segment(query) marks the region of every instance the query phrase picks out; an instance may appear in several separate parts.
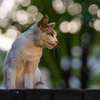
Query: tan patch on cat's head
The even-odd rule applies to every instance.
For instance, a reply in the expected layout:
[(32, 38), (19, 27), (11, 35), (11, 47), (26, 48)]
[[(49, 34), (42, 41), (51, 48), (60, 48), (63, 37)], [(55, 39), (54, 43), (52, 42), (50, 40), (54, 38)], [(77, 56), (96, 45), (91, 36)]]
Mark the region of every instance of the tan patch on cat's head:
[(52, 28), (50, 27), (48, 27), (44, 29), (43, 32), (47, 34), (47, 35), (52, 34), (53, 36), (57, 36), (57, 35), (56, 31)]

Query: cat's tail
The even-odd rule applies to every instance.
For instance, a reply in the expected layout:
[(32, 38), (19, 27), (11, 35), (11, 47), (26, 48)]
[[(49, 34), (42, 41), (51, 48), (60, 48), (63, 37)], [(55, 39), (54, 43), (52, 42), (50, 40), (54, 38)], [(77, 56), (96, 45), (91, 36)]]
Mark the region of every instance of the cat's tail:
[(42, 82), (40, 81), (36, 83), (34, 87), (34, 89), (50, 89)]

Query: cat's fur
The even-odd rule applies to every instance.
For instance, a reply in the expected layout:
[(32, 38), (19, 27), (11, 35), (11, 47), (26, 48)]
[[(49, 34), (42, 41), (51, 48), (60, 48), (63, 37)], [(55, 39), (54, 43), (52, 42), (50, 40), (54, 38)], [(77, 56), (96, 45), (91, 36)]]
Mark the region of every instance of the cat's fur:
[[(42, 55), (42, 49), (43, 47), (47, 47), (47, 48), (51, 49), (56, 45), (58, 41), (56, 37), (57, 35), (56, 31), (53, 28), (55, 24), (56, 23), (52, 23), (48, 24), (48, 20), (47, 16), (44, 16), (39, 22), (35, 24), (28, 30), (22, 34), (18, 36), (18, 37), (14, 42), (5, 59), (4, 64), (3, 70), (4, 80), (4, 84), (6, 89), (10, 89), (25, 88), (25, 89), (28, 88), (32, 89), (36, 83), (36, 82), (40, 81), (41, 74), (40, 76), (39, 73), (40, 75), (40, 70), (38, 68), (38, 64)], [(36, 76), (35, 74), (36, 72)]]

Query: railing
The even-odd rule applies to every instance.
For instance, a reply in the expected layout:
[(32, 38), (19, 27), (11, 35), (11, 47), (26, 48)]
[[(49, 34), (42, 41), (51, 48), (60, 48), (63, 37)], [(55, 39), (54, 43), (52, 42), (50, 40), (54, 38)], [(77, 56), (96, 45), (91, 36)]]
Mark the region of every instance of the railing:
[(72, 89), (58, 89), (52, 90), (54, 89), (46, 90), (32, 90), (26, 89), (28, 90), (0, 90), (0, 100), (100, 100), (100, 90), (80, 90), (80, 89), (78, 90), (74, 89), (76, 90)]

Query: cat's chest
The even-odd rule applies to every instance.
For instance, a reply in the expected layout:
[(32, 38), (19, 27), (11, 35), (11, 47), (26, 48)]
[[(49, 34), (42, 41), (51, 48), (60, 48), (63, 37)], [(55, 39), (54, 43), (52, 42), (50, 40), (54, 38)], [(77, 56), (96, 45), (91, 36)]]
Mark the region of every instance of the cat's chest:
[(38, 60), (36, 61), (40, 60), (40, 59), (42, 55), (42, 51), (38, 49), (33, 49), (35, 48), (31, 49), (33, 48), (25, 50), (25, 55), (27, 60), (33, 60), (31, 61)]

